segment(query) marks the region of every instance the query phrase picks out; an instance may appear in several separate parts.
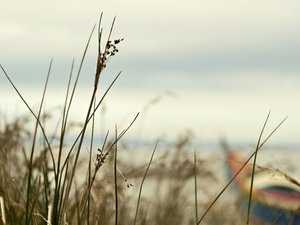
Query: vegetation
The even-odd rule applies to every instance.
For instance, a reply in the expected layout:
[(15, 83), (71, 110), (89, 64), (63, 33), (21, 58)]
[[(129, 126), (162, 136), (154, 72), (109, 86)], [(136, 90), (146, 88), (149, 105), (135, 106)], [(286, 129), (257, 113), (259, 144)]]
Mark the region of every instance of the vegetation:
[[(98, 97), (98, 87), (102, 72), (106, 67), (108, 62), (118, 51), (118, 45), (124, 39), (111, 39), (115, 20), (112, 23), (107, 40), (103, 42), (103, 30), (101, 26), (102, 15), (101, 14), (98, 30), (99, 47), (93, 86), (87, 112), (79, 133), (71, 143), (65, 140), (70, 137), (68, 128), (70, 124), (69, 114), (72, 109), (73, 101), (82, 67), (94, 28), (87, 42), (78, 71), (75, 78), (72, 65), (61, 115), (59, 131), (53, 135), (49, 135), (44, 125), (48, 119), (47, 114), (43, 112), (44, 99), (51, 71), (52, 61), (50, 65), (39, 109), (36, 113), (27, 103), (3, 67), (1, 67), (3, 73), (24, 103), (31, 115), (18, 118), (10, 122), (1, 120), (0, 129), (0, 224), (58, 224), (106, 224), (146, 224), (150, 225), (183, 224), (228, 224), (239, 223), (240, 219), (237, 213), (235, 203), (225, 201), (212, 207), (217, 200), (232, 181), (228, 184), (216, 199), (210, 204), (213, 195), (211, 186), (220, 187), (220, 182), (217, 177), (220, 171), (212, 171), (205, 161), (192, 154), (193, 150), (191, 143), (192, 136), (190, 132), (183, 133), (173, 145), (158, 153), (154, 154), (159, 147), (159, 143), (154, 144), (153, 151), (148, 163), (144, 160), (138, 166), (117, 156), (129, 151), (134, 157), (138, 157), (137, 151), (127, 150), (120, 140), (132, 126), (138, 116), (138, 112), (127, 127), (119, 133), (117, 125), (113, 134), (106, 133), (102, 146), (95, 146), (95, 125), (99, 126), (95, 114), (102, 104), (105, 97), (118, 78), (120, 73), (115, 78), (102, 96)], [(254, 156), (262, 146), (259, 142), (256, 150)]]

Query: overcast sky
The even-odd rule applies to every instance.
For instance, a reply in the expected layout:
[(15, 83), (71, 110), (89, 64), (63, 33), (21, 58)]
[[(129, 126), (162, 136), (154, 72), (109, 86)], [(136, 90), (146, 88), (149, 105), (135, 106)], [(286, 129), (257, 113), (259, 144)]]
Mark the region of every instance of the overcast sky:
[[(62, 104), (65, 86), (73, 57), (76, 71), (89, 35), (101, 12), (104, 12), (103, 22), (104, 32), (108, 32), (113, 17), (117, 16), (113, 37), (126, 39), (119, 46), (120, 53), (110, 61), (102, 82), (104, 89), (117, 73), (122, 69), (122, 75), (112, 90), (105, 104), (107, 109), (106, 120), (107, 129), (117, 123), (125, 126), (137, 111), (142, 113), (132, 134), (142, 131), (143, 136), (151, 140), (161, 136), (172, 139), (185, 129), (192, 129), (197, 139), (204, 141), (218, 140), (220, 135), (226, 135), (229, 140), (248, 141), (255, 142), (268, 111), (272, 109), (270, 128), (275, 126), (280, 120), (289, 115), (288, 120), (274, 137), (274, 142), (298, 142), (300, 130), (300, 28), (299, 1), (254, 0), (210, 1), (189, 0), (143, 1), (132, 0), (114, 1), (58, 1), (46, 2), (29, 0), (25, 2), (7, 2), (2, 4), (0, 10), (0, 61), (32, 106), (38, 103), (50, 60), (54, 58), (53, 68), (48, 93), (48, 107)], [(94, 34), (80, 81), (81, 85), (77, 97), (78, 105), (74, 107), (75, 114), (83, 114), (82, 108), (90, 94), (97, 47), (96, 35)], [(0, 107), (2, 111), (10, 113), (17, 110), (16, 114), (21, 114), (24, 108), (1, 72), (0, 81)], [(147, 110), (147, 104), (157, 96), (161, 97), (160, 101)]]

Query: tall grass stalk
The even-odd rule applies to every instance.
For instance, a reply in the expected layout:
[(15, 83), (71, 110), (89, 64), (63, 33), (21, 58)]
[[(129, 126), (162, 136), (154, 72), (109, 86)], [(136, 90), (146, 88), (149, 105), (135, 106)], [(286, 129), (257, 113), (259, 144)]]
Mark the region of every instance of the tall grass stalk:
[(0, 67), (3, 73), (9, 82), (10, 84), (16, 92), (17, 94), (25, 105), (31, 114), (35, 118), (38, 123), (43, 135), (44, 140), (46, 141), (47, 147), (49, 149), (52, 161), (52, 164), (55, 169), (55, 161), (52, 150), (51, 146), (45, 131), (43, 126), (37, 116), (33, 111), (27, 102), (24, 98), (23, 96), (17, 88), (6, 71), (0, 63)]
[[(92, 174), (92, 153), (94, 137), (95, 121), (95, 113), (99, 108), (108, 93), (122, 72), (119, 72), (97, 103), (96, 98), (101, 74), (111, 57), (115, 55), (118, 50), (115, 46), (124, 39), (111, 40), (111, 37), (115, 21), (114, 17), (102, 52), (101, 47), (101, 41), (103, 37), (103, 28), (101, 27), (102, 13), (99, 20), (98, 33), (98, 55), (96, 65), (93, 88), (87, 111), (83, 125), (78, 135), (68, 151), (65, 159), (63, 156), (64, 146), (68, 123), (68, 119), (74, 96), (90, 42), (95, 29), (95, 25), (90, 34), (82, 56), (77, 75), (73, 84), (72, 84), (74, 61), (73, 59), (67, 86), (61, 118), (58, 153), (58, 157), (56, 161), (53, 156), (52, 147), (47, 136), (42, 121), (42, 111), (51, 70), (53, 60), (51, 60), (47, 75), (42, 97), (37, 115), (35, 114), (1, 65), (0, 66), (4, 74), (23, 102), (34, 117), (36, 121), (33, 134), (30, 154), (28, 160), (24, 148), (23, 150), (26, 163), (28, 169), (26, 179), (27, 179), (26, 192), (24, 202), (26, 202), (24, 223), (27, 225), (36, 223), (32, 216), (43, 215), (35, 211), (36, 204), (41, 204), (38, 200), (40, 193), (33, 193), (43, 188), (43, 198), (45, 199), (44, 212), (44, 216), (40, 216), (50, 224), (56, 225), (65, 223), (67, 202), (71, 201), (69, 198), (74, 182), (75, 172), (79, 162), (79, 158), (85, 138), (89, 123), (92, 120), (90, 149), (87, 181), (87, 186), (82, 197), (83, 201), (77, 199), (77, 206), (78, 224), (81, 223), (84, 211), (87, 210), (87, 224), (90, 224), (90, 199), (91, 189), (98, 171), (110, 153), (114, 150), (116, 155), (117, 147), (117, 143), (131, 127), (137, 118), (139, 114), (137, 114), (127, 128), (124, 129), (118, 136), (117, 132), (114, 141), (111, 145), (106, 146), (106, 141), (108, 137), (108, 131), (101, 150), (103, 154), (95, 166), (95, 170)], [(54, 189), (52, 189), (49, 179), (49, 169), (46, 159), (46, 153), (41, 170), (44, 177), (33, 175), (35, 150), (37, 146), (37, 136), (39, 128), (42, 132), (44, 140), (46, 144), (45, 151), (50, 151), (52, 162), (52, 171), (54, 175)], [(3, 202), (3, 209), (1, 208), (2, 221), (5, 216)], [(76, 145), (76, 151), (73, 155), (73, 153)], [(74, 155), (74, 161), (70, 160)], [(20, 196), (24, 192), (20, 190)], [(53, 134), (51, 140), (55, 139)], [(75, 184), (75, 195), (77, 188)]]
[[(70, 108), (74, 94), (78, 79), (80, 73), (78, 73), (69, 102), (68, 104), (68, 101), (69, 95), (73, 73), (74, 65), (74, 59), (73, 59), (69, 76), (66, 93), (63, 109), (61, 125), (61, 129), (58, 154), (57, 166), (57, 170), (55, 176), (55, 187), (54, 202), (56, 206), (55, 209), (56, 214), (58, 212), (60, 203), (58, 205), (59, 191), (61, 186), (60, 179), (62, 175), (66, 175), (62, 172), (60, 172), (62, 152), (63, 152), (64, 141), (65, 137), (68, 118)], [(79, 67), (79, 72), (81, 69), (83, 60)], [(84, 58), (86, 53), (86, 49), (84, 53), (84, 54), (82, 58)], [(89, 38), (88, 43), (90, 39), (91, 38)]]
[(271, 112), (270, 110), (269, 112), (266, 119), (264, 123), (258, 139), (256, 147), (254, 154), (252, 170), (251, 179), (250, 188), (249, 199), (248, 204), (247, 217), (246, 221), (247, 225), (250, 223), (251, 204), (252, 202), (253, 185), (254, 181), (255, 171), (257, 156), (257, 155), (259, 148), (261, 140), (263, 134), (267, 123)]
[(199, 214), (198, 213), (198, 194), (197, 196), (198, 191), (196, 190), (198, 190), (197, 179), (197, 161), (196, 150), (194, 150), (194, 172), (193, 170), (194, 174), (194, 190), (195, 206), (195, 221), (196, 225), (199, 218), (198, 217)]
[(48, 71), (46, 80), (43, 92), (42, 98), (39, 109), (35, 126), (34, 131), (33, 139), (32, 142), (32, 146), (30, 155), (30, 159), (28, 167), (28, 173), (27, 192), (26, 207), (26, 211), (25, 224), (28, 225), (30, 224), (30, 221), (32, 217), (32, 213), (34, 212), (34, 202), (31, 206), (31, 208), (30, 209), (30, 204), (32, 200), (31, 197), (31, 192), (33, 192), (31, 184), (32, 173), (33, 165), (33, 159), (35, 150), (37, 133), (41, 114), (46, 92), (47, 87), (53, 60), (51, 59), (50, 65)]
[(120, 140), (126, 133), (130, 128), (136, 120), (139, 114), (139, 112), (134, 118), (127, 128), (123, 130), (120, 134), (116, 136), (114, 141), (108, 146), (106, 151), (104, 153), (104, 150), (106, 147), (107, 140), (109, 132), (107, 132), (106, 136), (103, 143), (102, 149), (98, 149), (98, 152), (94, 172), (88, 187), (87, 188), (87, 195), (82, 202), (82, 209), (80, 214), (81, 216), (79, 217), (82, 217), (84, 210), (88, 200), (88, 196), (89, 196), (96, 177), (97, 173), (99, 170), (103, 165), (110, 153), (115, 150), (115, 147)]
[[(90, 144), (89, 155), (88, 172), (88, 186), (89, 188), (91, 184), (92, 168), (92, 154), (93, 146), (94, 136), (95, 120), (95, 116), (93, 116), (92, 122), (91, 137)], [(90, 204), (91, 196), (90, 191), (88, 191), (87, 196), (87, 225), (91, 224), (90, 223), (90, 219), (89, 221), (90, 215)], [(94, 109), (95, 111), (96, 102), (95, 100), (94, 103)]]
[[(57, 170), (55, 178), (55, 188), (53, 204), (54, 208), (53, 207), (53, 211), (52, 224), (60, 224), (61, 218), (65, 204), (65, 203), (68, 198), (68, 194), (71, 188), (71, 184), (67, 182), (67, 170), (63, 171), (64, 168), (61, 168), (60, 163), (61, 165), (61, 157), (63, 149), (64, 138), (66, 129), (68, 115), (72, 102), (73, 98), (77, 85), (77, 84), (85, 58), (91, 38), (95, 28), (95, 25), (90, 34), (82, 57), (77, 75), (73, 88), (71, 96), (67, 107), (67, 100), (69, 91), (69, 87), (71, 80), (73, 68), (73, 62), (72, 65), (67, 90), (64, 107), (60, 141), (59, 151), (57, 165)], [(73, 168), (75, 171), (77, 161), (73, 164)], [(82, 130), (86, 130), (86, 122)], [(78, 148), (78, 153), (77, 151), (78, 157), (80, 152), (80, 148)], [(70, 180), (72, 183), (73, 178), (71, 174)], [(68, 161), (69, 159), (67, 156), (66, 160)], [(68, 108), (66, 112), (66, 107)], [(63, 179), (63, 184), (62, 182)]]
[[(102, 96), (100, 100), (98, 102), (95, 108), (91, 114), (88, 120), (88, 124), (93, 117), (94, 117), (95, 113), (99, 108), (100, 106), (103, 102), (106, 96), (121, 74), (121, 72), (119, 72), (115, 78), (113, 80)], [(83, 132), (83, 130), (81, 130), (79, 134), (77, 136), (75, 140), (70, 148), (70, 149), (62, 165), (61, 171), (62, 170), (64, 170), (68, 163), (72, 153)], [(139, 113), (138, 112), (135, 118), (134, 118), (132, 122), (129, 126), (127, 130), (129, 129), (136, 119), (138, 117)]]
[[(0, 142), (0, 174), (3, 181), (0, 185), (0, 224), (18, 224), (23, 223), (27, 225), (40, 224), (58, 225), (75, 224), (125, 224), (129, 223), (138, 224), (181, 224), (186, 222), (184, 216), (188, 216), (190, 223), (200, 224), (216, 202), (236, 177), (254, 156), (247, 219), (247, 225), (249, 222), (256, 160), (258, 152), (268, 140), (287, 118), (281, 121), (273, 131), (262, 141), (262, 137), (270, 115), (269, 113), (260, 134), (255, 151), (244, 163), (239, 170), (225, 186), (205, 211), (199, 220), (198, 197), (198, 186), (197, 175), (207, 173), (208, 178), (213, 176), (204, 167), (197, 169), (201, 164), (201, 160), (197, 161), (196, 149), (194, 153), (194, 161), (187, 159), (185, 154), (180, 155), (189, 141), (189, 136), (183, 138), (175, 145), (176, 150), (168, 168), (165, 162), (149, 173), (158, 144), (158, 140), (153, 150), (145, 171), (137, 174), (138, 179), (142, 178), (137, 199), (134, 203), (135, 211), (129, 206), (124, 206), (118, 178), (117, 167), (121, 159), (118, 155), (119, 141), (127, 132), (138, 118), (138, 112), (128, 126), (119, 133), (116, 124), (114, 137), (110, 140), (108, 130), (101, 146), (98, 150), (96, 157), (93, 157), (96, 121), (96, 114), (107, 95), (119, 77), (121, 72), (117, 74), (99, 99), (97, 95), (100, 83), (101, 75), (111, 57), (117, 52), (116, 46), (122, 39), (112, 41), (111, 37), (115, 22), (115, 17), (111, 24), (107, 39), (103, 42), (103, 29), (101, 25), (103, 13), (99, 17), (98, 34), (98, 46), (95, 73), (87, 109), (82, 126), (69, 147), (66, 149), (66, 140), (70, 114), (81, 73), (96, 25), (92, 29), (83, 52), (77, 73), (74, 73), (74, 60), (73, 60), (68, 78), (62, 111), (58, 121), (59, 131), (55, 130), (58, 134), (58, 151), (56, 160), (53, 154), (54, 135), (48, 137), (45, 128), (46, 119), (43, 113), (44, 103), (53, 61), (51, 59), (37, 114), (33, 111), (1, 65), (1, 69), (9, 82), (34, 118), (34, 127), (30, 135), (30, 150), (27, 155), (25, 144), (18, 143), (12, 147), (2, 148), (2, 143)], [(152, 209), (144, 205), (141, 199), (145, 181), (147, 176), (157, 179), (159, 186), (166, 177), (170, 183), (165, 198), (157, 200), (158, 204)], [(82, 183), (76, 183), (76, 173), (80, 166), (84, 143), (87, 138), (89, 142), (86, 181)], [(107, 183), (95, 178), (105, 163), (111, 159), (114, 165), (108, 173), (103, 167), (102, 178), (113, 178), (113, 182)], [(183, 194), (183, 189), (187, 183), (194, 185), (194, 199), (187, 200)], [(5, 151), (12, 149), (23, 157), (20, 164), (14, 154), (7, 160)], [(39, 131), (42, 133), (43, 148), (38, 157), (37, 155)], [(159, 101), (160, 97), (152, 100), (144, 109), (144, 113), (148, 112), (149, 107)], [(143, 209), (146, 215), (138, 221), (138, 216)], [(194, 207), (187, 212), (183, 211), (184, 206), (190, 206)], [(146, 221), (148, 212), (154, 221)], [(17, 175), (10, 172), (11, 167), (17, 171)], [(50, 162), (47, 158), (46, 153), (50, 153)], [(14, 132), (18, 133), (20, 128), (15, 128)], [(2, 130), (0, 130), (0, 141), (2, 137)], [(129, 221), (122, 221), (128, 216)], [(15, 165), (8, 164), (11, 160)], [(132, 211), (131, 215), (124, 214)], [(26, 170), (22, 173), (25, 164)], [(193, 179), (194, 183), (188, 183)], [(90, 132), (90, 136), (86, 135)]]
[[(102, 72), (106, 66), (106, 64), (109, 59), (111, 52), (110, 52), (112, 45), (110, 40), (115, 20), (114, 17), (108, 37), (108, 39), (106, 43), (104, 52), (101, 52), (101, 49), (99, 45), (98, 52), (98, 56), (96, 70), (95, 75), (94, 86), (85, 120), (83, 127), (81, 131), (70, 150), (64, 163), (61, 170), (63, 170), (65, 166), (68, 162), (70, 158), (69, 158), (78, 140), (77, 152), (75, 153), (75, 157), (74, 162), (71, 169), (71, 173), (69, 175), (68, 180), (63, 179), (63, 186), (65, 186), (64, 192), (60, 194), (63, 195), (63, 201), (60, 205), (61, 207), (56, 214), (62, 216), (64, 207), (69, 196), (76, 168), (84, 139), (87, 126), (91, 118), (93, 118), (95, 112), (98, 108), (102, 102), (108, 91), (116, 80), (117, 76), (103, 96), (97, 105), (92, 111), (92, 107), (95, 103), (96, 99), (96, 94), (98, 89), (99, 79)], [(90, 41), (92, 34), (94, 30), (95, 26), (94, 26), (85, 49), (84, 54), (82, 58), (81, 64), (72, 93), (72, 97), (75, 90), (77, 82), (81, 69)], [(98, 42), (101, 46), (102, 32), (101, 23), (102, 17), (102, 13), (99, 21), (98, 38)], [(60, 176), (57, 190), (60, 190), (60, 185), (63, 178)], [(56, 199), (60, 199), (59, 194), (57, 194), (58, 198)], [(57, 218), (58, 223), (59, 222), (60, 218)]]
[(264, 140), (258, 147), (258, 149), (253, 152), (243, 164), (241, 167), (227, 183), (222, 189), (219, 193), (214, 199), (204, 212), (197, 224), (197, 225), (201, 224), (201, 223), (213, 206), (217, 201), (223, 194), (229, 186), (235, 179), (245, 167), (254, 156), (264, 145), (277, 130), (286, 120), (289, 117), (285, 117), (273, 130)]
[(135, 213), (134, 222), (133, 224), (136, 225), (137, 218), (140, 202), (142, 193), (143, 185), (149, 170), (155, 153), (158, 145), (158, 141), (157, 141), (151, 155), (150, 160), (148, 164), (145, 172), (140, 185), (138, 197), (136, 209)]
[(114, 180), (115, 202), (115, 225), (118, 225), (119, 212), (119, 208), (118, 193), (118, 187), (117, 170), (117, 152), (118, 148), (117, 141), (118, 136), (117, 133), (117, 125), (115, 128), (115, 141), (116, 141), (114, 149)]

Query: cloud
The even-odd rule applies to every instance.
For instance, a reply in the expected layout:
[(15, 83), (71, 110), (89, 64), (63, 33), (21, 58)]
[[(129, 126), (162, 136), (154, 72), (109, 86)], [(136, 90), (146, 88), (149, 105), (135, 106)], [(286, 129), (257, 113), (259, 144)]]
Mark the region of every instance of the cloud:
[[(33, 96), (35, 91), (39, 90), (44, 82), (50, 60), (53, 56), (54, 61), (50, 86), (60, 88), (65, 85), (70, 70), (72, 59), (75, 58), (75, 73), (93, 25), (97, 22), (100, 12), (104, 12), (103, 25), (107, 33), (113, 17), (117, 16), (113, 37), (126, 39), (119, 45), (120, 53), (110, 61), (101, 84), (105, 86), (121, 69), (123, 73), (118, 81), (114, 90), (116, 102), (115, 107), (121, 106), (125, 109), (128, 99), (138, 99), (139, 105), (143, 104), (144, 99), (149, 99), (167, 90), (173, 91), (179, 97), (173, 102), (164, 103), (169, 105), (156, 108), (154, 117), (170, 126), (175, 123), (167, 117), (171, 114), (178, 119), (178, 127), (184, 128), (186, 122), (191, 126), (197, 121), (196, 129), (200, 131), (204, 125), (213, 136), (219, 128), (234, 127), (234, 134), (241, 137), (241, 123), (256, 131), (257, 126), (246, 122), (247, 118), (257, 121), (263, 120), (264, 112), (272, 107), (278, 111), (299, 113), (299, 108), (297, 102), (299, 98), (300, 70), (299, 60), (300, 56), (300, 16), (299, 12), (300, 2), (293, 0), (282, 1), (266, 0), (245, 1), (241, 0), (220, 1), (214, 0), (210, 1), (188, 0), (144, 1), (132, 0), (99, 2), (98, 0), (86, 1), (42, 2), (34, 0), (19, 2), (17, 7), (11, 1), (1, 5), (0, 38), (0, 62), (6, 69), (18, 86)], [(83, 93), (92, 81), (95, 68), (95, 60), (97, 49), (97, 36), (93, 36), (80, 80)], [(0, 75), (0, 90), (7, 90), (8, 83)], [(150, 133), (161, 129), (159, 122)], [(293, 124), (299, 124), (299, 120), (295, 117)], [(291, 130), (299, 131), (295, 125)], [(60, 98), (56, 92), (55, 98)], [(116, 113), (120, 110), (114, 108)]]

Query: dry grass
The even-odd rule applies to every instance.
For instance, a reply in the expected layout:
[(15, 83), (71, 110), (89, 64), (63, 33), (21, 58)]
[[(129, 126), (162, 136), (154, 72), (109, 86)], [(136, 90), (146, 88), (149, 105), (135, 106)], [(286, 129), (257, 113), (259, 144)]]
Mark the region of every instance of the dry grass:
[[(196, 174), (198, 181), (198, 206), (200, 215), (208, 208), (210, 201), (215, 193), (210, 190), (210, 185), (216, 185), (215, 190), (222, 186), (215, 173), (221, 171), (211, 171), (206, 161), (198, 157), (195, 164), (192, 152), (191, 135), (188, 131), (178, 137), (177, 142), (166, 150), (162, 150), (154, 156), (151, 167), (147, 170), (147, 163), (143, 158), (141, 164), (135, 165), (126, 160), (119, 159), (117, 163), (121, 172), (117, 172), (118, 184), (117, 188), (119, 204), (118, 224), (133, 224), (136, 215), (136, 224), (196, 224), (194, 213), (194, 197), (193, 182)], [(7, 224), (21, 224), (26, 210), (25, 204), (26, 186), (26, 170), (28, 162), (25, 152), (33, 136), (27, 131), (28, 121), (24, 119), (18, 119), (10, 124), (6, 123), (5, 127), (1, 131), (1, 177), (5, 178), (5, 182), (0, 184), (0, 192), (5, 201)], [(89, 224), (115, 224), (115, 197), (114, 166), (114, 158), (111, 154), (103, 165), (101, 172), (95, 178), (91, 191), (90, 206), (88, 211), (80, 212), (82, 202), (86, 195), (88, 176), (81, 182), (75, 179), (74, 190), (66, 207), (64, 219), (68, 224), (84, 224), (86, 220), (80, 221), (79, 216), (86, 219), (89, 213)], [(33, 224), (43, 224), (48, 215), (48, 205), (51, 205), (53, 190), (51, 189), (55, 184), (53, 177), (53, 170), (50, 158), (42, 149), (35, 157), (33, 169), (34, 173), (33, 179), (34, 193), (36, 193), (35, 206), (33, 213)], [(202, 224), (226, 224), (232, 224), (242, 220), (236, 210), (236, 204), (234, 200), (224, 198), (210, 212)], [(148, 171), (140, 201), (138, 213), (135, 214), (137, 202), (137, 194), (139, 186), (145, 176), (146, 171)], [(84, 154), (78, 166), (85, 171), (88, 160), (87, 154)], [(117, 148), (120, 153), (136, 154), (139, 152), (126, 149), (121, 145)], [(93, 158), (97, 157), (96, 151)], [(206, 195), (204, 201), (202, 195)]]
[[(132, 119), (132, 123), (120, 132), (115, 128), (114, 134), (107, 133), (102, 146), (94, 146), (94, 127), (99, 125), (95, 114), (102, 104), (103, 100), (119, 76), (118, 74), (102, 96), (98, 96), (98, 87), (102, 72), (111, 58), (118, 52), (117, 46), (123, 39), (111, 39), (115, 19), (106, 39), (103, 44), (103, 30), (101, 26), (102, 15), (101, 14), (98, 31), (99, 45), (93, 88), (91, 86), (91, 96), (87, 112), (79, 133), (71, 143), (65, 140), (69, 138), (68, 128), (73, 121), (69, 121), (69, 114), (72, 109), (72, 104), (81, 104), (72, 100), (77, 87), (80, 74), (94, 28), (89, 38), (83, 54), (77, 75), (73, 77), (73, 64), (71, 69), (60, 119), (50, 123), (59, 123), (60, 127), (56, 134), (48, 134), (43, 126), (49, 117), (43, 111), (44, 98), (47, 90), (47, 82), (51, 72), (52, 61), (51, 61), (39, 109), (36, 113), (27, 103), (1, 64), (1, 70), (31, 113), (29, 117), (17, 118), (13, 121), (1, 121), (0, 128), (0, 219), (0, 224), (51, 224), (55, 225), (66, 224), (101, 224), (105, 225), (112, 224), (169, 225), (198, 224), (239, 224), (240, 220), (237, 212), (236, 205), (233, 201), (223, 201), (213, 207), (214, 203), (210, 204), (211, 200), (215, 194), (211, 192), (211, 185), (222, 187), (216, 177), (222, 171), (211, 171), (205, 162), (191, 153), (194, 149), (191, 143), (192, 135), (189, 131), (179, 136), (175, 143), (157, 156), (152, 154), (150, 162), (139, 165), (135, 165), (128, 161), (121, 160), (118, 156), (125, 149), (119, 144), (120, 140), (132, 126), (138, 115)], [(83, 148), (88, 149), (89, 154), (81, 152)], [(137, 157), (137, 151), (133, 151), (132, 157)], [(207, 215), (204, 219), (199, 220), (200, 215)], [(54, 139), (59, 141), (54, 145)], [(159, 148), (159, 144), (153, 149)]]
[[(89, 224), (114, 224), (116, 219), (116, 190), (118, 200), (118, 224), (134, 224), (134, 219), (136, 224), (196, 224), (194, 213), (194, 188), (193, 184), (195, 173), (198, 179), (199, 199), (198, 208), (201, 213), (208, 203), (201, 200), (201, 191), (210, 194), (207, 184), (213, 183), (218, 184), (218, 180), (213, 172), (209, 170), (204, 160), (196, 158), (196, 168), (191, 152), (191, 137), (188, 132), (178, 138), (178, 142), (153, 156), (151, 167), (147, 169), (147, 162), (143, 159), (141, 164), (135, 166), (127, 160), (115, 159), (113, 155), (109, 155), (103, 164), (99, 173), (94, 177), (92, 187), (89, 191), (88, 172), (82, 171), (87, 169), (88, 159), (87, 154), (83, 154), (78, 164), (78, 176), (73, 179), (74, 187), (66, 204), (61, 224), (86, 224), (89, 217)], [(28, 148), (32, 139), (32, 134), (27, 131), (28, 121), (20, 119), (6, 124), (0, 133), (0, 166), (1, 172), (0, 195), (4, 198), (6, 217), (6, 224), (22, 224), (26, 214), (26, 189), (28, 174)], [(52, 203), (54, 198), (55, 182), (54, 173), (49, 153), (38, 146), (33, 162), (31, 180), (32, 202), (34, 206), (31, 213), (31, 224), (44, 224), (48, 220), (49, 206), (53, 209)], [(118, 147), (118, 153), (124, 151), (130, 154), (137, 154), (138, 151), (123, 149), (122, 145)], [(138, 202), (137, 197), (138, 190), (143, 179), (145, 182)], [(88, 194), (90, 194), (89, 207), (82, 207)], [(209, 216), (206, 221), (213, 225), (214, 216)], [(117, 162), (120, 172), (114, 173), (115, 162)], [(87, 174), (85, 179), (80, 179), (83, 174)], [(115, 190), (115, 175), (118, 181)], [(97, 159), (97, 151), (92, 157)], [(135, 209), (139, 201), (139, 209)], [(98, 164), (92, 164), (95, 169)], [(218, 212), (212, 210), (212, 215)], [(114, 142), (113, 139), (107, 142)]]

